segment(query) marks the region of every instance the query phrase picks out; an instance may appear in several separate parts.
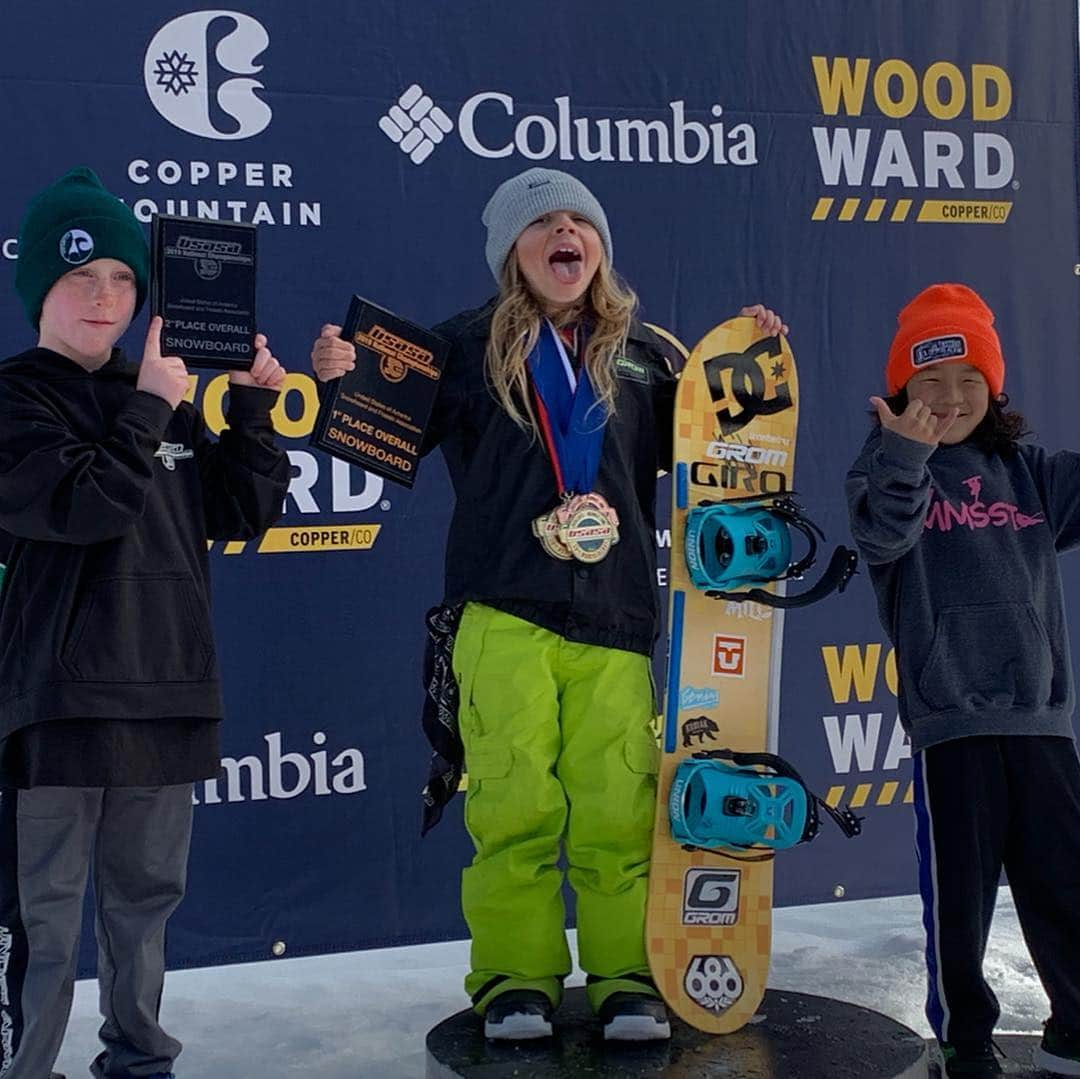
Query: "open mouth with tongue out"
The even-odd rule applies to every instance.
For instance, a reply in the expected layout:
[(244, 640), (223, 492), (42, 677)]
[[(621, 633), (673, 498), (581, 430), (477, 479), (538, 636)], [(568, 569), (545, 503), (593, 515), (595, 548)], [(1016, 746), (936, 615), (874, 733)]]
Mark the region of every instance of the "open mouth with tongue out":
[(571, 285), (578, 283), (582, 277), (583, 269), (583, 254), (576, 246), (563, 244), (559, 246), (550, 256), (548, 261), (554, 275), (560, 283)]

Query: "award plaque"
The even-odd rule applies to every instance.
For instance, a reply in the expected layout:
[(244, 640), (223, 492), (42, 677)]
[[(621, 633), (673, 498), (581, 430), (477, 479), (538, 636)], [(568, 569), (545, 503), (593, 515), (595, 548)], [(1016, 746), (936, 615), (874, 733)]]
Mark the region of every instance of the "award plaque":
[(151, 314), (164, 317), (160, 351), (165, 355), (179, 355), (189, 367), (249, 370), (254, 359), (256, 242), (256, 229), (253, 225), (202, 219), (155, 215), (151, 224)]
[(356, 346), (356, 365), (353, 371), (325, 385), (310, 444), (328, 453), (411, 489), (413, 485), (423, 439), (450, 344), (426, 329), (409, 322), (360, 297), (353, 296), (340, 336)]

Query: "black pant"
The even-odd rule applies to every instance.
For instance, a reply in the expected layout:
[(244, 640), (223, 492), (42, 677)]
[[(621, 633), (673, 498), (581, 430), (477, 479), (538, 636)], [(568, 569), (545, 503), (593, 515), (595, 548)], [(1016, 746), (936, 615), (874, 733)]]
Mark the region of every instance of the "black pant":
[(1063, 1029), (1080, 1031), (1080, 761), (1072, 739), (1046, 736), (978, 736), (940, 743), (915, 756), (915, 802), (920, 883), (927, 939), (928, 998), (925, 1012), (939, 1040), (953, 1042), (989, 1038), (1000, 1012), (996, 997), (983, 977), (982, 965), (1002, 867), (1007, 874), (1025, 940), (1051, 1005), (1051, 1016)]

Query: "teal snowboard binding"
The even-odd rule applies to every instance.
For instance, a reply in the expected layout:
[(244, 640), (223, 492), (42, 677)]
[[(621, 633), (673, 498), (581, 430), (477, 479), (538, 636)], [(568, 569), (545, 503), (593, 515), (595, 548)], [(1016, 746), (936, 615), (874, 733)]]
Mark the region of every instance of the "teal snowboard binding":
[(861, 820), (849, 807), (837, 810), (810, 791), (794, 768), (777, 755), (766, 753), (740, 753), (725, 749), (699, 753), (682, 761), (677, 767), (669, 794), (669, 815), (673, 839), (688, 849), (702, 849), (740, 858), (752, 854), (769, 859), (776, 851), (814, 840), (820, 829), (819, 807), (829, 815), (849, 839), (861, 833)]
[[(693, 586), (711, 597), (737, 601), (752, 600), (772, 607), (787, 608), (806, 606), (835, 591), (843, 591), (857, 567), (857, 552), (838, 545), (821, 579), (809, 591), (793, 596), (779, 596), (756, 587), (741, 591), (749, 586), (790, 579), (800, 579), (816, 560), (818, 540), (825, 535), (786, 494), (772, 498), (729, 499), (719, 503), (703, 502), (689, 511), (686, 522), (685, 549), (687, 566)], [(791, 528), (800, 531), (808, 540), (808, 550), (802, 558), (792, 562)]]

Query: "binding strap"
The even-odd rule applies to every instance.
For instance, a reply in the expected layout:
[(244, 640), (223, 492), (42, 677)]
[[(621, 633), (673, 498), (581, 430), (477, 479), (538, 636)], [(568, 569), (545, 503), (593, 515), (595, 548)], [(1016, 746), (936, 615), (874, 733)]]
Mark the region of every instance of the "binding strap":
[(808, 808), (807, 821), (801, 842), (809, 842), (820, 832), (820, 819), (817, 809), (822, 809), (830, 816), (846, 837), (852, 838), (860, 834), (862, 817), (856, 816), (849, 806), (839, 810), (831, 806), (809, 788), (798, 772), (785, 760), (777, 755), (765, 752), (741, 752), (728, 749), (703, 751), (693, 754), (695, 758), (705, 759), (714, 758), (729, 760), (740, 767), (756, 769), (763, 766), (769, 769), (775, 774), (789, 778), (800, 784), (808, 795)]

